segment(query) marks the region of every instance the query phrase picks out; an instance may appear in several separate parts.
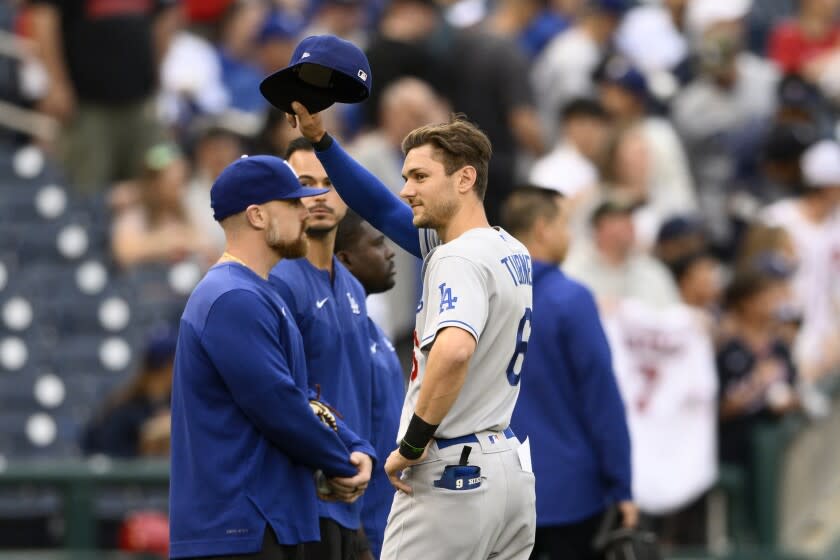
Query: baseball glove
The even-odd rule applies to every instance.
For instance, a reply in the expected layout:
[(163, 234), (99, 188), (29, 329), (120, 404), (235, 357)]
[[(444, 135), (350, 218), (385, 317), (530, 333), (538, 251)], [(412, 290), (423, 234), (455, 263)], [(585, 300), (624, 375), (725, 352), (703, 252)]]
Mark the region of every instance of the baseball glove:
[(338, 431), (338, 427), (336, 418), (333, 412), (328, 406), (321, 402), (313, 399), (309, 401), (310, 407), (315, 414), (321, 421), (324, 424), (336, 432)]

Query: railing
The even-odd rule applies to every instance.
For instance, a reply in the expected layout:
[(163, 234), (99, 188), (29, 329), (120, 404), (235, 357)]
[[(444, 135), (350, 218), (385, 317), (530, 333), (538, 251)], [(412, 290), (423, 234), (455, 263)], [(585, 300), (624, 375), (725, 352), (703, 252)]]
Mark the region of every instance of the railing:
[(62, 495), (63, 515), (66, 527), (64, 543), (65, 549), (77, 551), (94, 549), (97, 541), (96, 526), (97, 522), (95, 502), (98, 490), (102, 486), (124, 484), (128, 485), (167, 488), (169, 478), (169, 461), (113, 461), (100, 456), (85, 461), (31, 462), (11, 462), (0, 471), (0, 486), (10, 486), (26, 484), (54, 488)]
[(794, 415), (774, 426), (761, 428), (755, 435), (756, 481), (755, 503), (757, 536), (761, 543), (809, 557), (840, 560), (840, 453), (840, 379), (834, 379), (827, 389), (831, 397), (831, 413), (825, 418), (809, 421), (802, 415)]

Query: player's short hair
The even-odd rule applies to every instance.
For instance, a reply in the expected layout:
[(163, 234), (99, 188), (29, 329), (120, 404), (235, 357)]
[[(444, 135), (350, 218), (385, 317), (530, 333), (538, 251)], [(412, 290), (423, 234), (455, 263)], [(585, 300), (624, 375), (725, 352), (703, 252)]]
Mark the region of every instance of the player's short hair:
[(562, 196), (559, 192), (552, 190), (531, 185), (525, 185), (514, 189), (505, 201), (501, 210), (501, 226), (512, 235), (516, 236), (528, 232), (540, 217), (550, 220), (556, 217), (558, 209), (554, 202), (557, 196)]
[(357, 245), (364, 231), (363, 227), (366, 222), (356, 213), (349, 208), (344, 217), (339, 223), (337, 230), (334, 246), (334, 253), (338, 253), (342, 251), (350, 251)]
[(291, 141), (288, 146), (284, 157), (287, 161), (295, 152), (299, 151), (314, 152), (314, 148), (310, 141), (303, 137), (298, 137)]
[(415, 129), (406, 136), (402, 144), (403, 153), (407, 155), (410, 150), (429, 144), (434, 147), (440, 155), (446, 174), (450, 175), (456, 171), (468, 165), (476, 168), (475, 192), (479, 199), (483, 200), (487, 189), (489, 160), (492, 154), (492, 148), (489, 139), (477, 126), (470, 122), (461, 113), (452, 116), (448, 123), (432, 124)]

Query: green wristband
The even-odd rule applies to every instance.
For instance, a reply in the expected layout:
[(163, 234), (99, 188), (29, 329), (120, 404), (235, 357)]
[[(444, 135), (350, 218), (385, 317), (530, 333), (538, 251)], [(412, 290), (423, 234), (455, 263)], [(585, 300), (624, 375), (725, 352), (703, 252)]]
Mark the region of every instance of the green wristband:
[(412, 460), (419, 458), (438, 427), (438, 425), (433, 425), (426, 422), (416, 414), (414, 413), (404, 436), (400, 443), (399, 450), (400, 454), (406, 458)]
[(400, 443), (399, 448), (399, 453), (404, 457), (410, 460), (415, 460), (421, 457), (426, 447), (417, 448), (406, 442), (404, 438)]

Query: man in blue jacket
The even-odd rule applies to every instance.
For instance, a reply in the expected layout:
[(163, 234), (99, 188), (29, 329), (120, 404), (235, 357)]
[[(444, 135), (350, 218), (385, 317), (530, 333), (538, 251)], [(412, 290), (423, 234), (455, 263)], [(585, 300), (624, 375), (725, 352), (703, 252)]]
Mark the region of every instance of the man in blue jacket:
[(537, 499), (537, 530), (532, 559), (595, 560), (592, 543), (607, 507), (618, 505), (624, 526), (632, 527), (637, 523), (638, 511), (631, 499), (631, 466), (630, 443), (623, 405), (612, 368), (610, 351), (593, 296), (587, 288), (564, 275), (558, 267), (565, 257), (569, 236), (563, 197), (555, 191), (536, 187), (521, 187), (512, 193), (502, 209), (503, 226), (526, 246), (533, 259), (533, 299), (532, 330), (522, 372), (524, 380), (511, 425), (517, 435), (530, 438)]
[(303, 188), (286, 162), (270, 155), (241, 158), (225, 169), (210, 190), (214, 216), (226, 232), (226, 253), (194, 289), (181, 318), (173, 378), (170, 501), (170, 553), (172, 558), (300, 559), (302, 543), (319, 540), (318, 510), (313, 470), (320, 469), (328, 480), (331, 499), (353, 502), (362, 494), (371, 474), (373, 448), (356, 436), (322, 404), (310, 400), (302, 339), (287, 305), (267, 283), (269, 271), (281, 258), (296, 258), (306, 253), (305, 225), (309, 214), (299, 199), (324, 193), (320, 190)]
[[(310, 143), (302, 138), (291, 142), (285, 157), (303, 185), (318, 188), (320, 192), (303, 202), (310, 212), (306, 230), (310, 243), (304, 258), (282, 260), (271, 270), (269, 281), (285, 302), (302, 335), (310, 386), (335, 407), (351, 430), (367, 441), (371, 441), (373, 412), (380, 407), (380, 403), (374, 402), (372, 368), (365, 290), (333, 254), (337, 226), (348, 209), (334, 190)], [(369, 547), (361, 529), (361, 502), (351, 504), (333, 501), (320, 501), (319, 506), (321, 542), (306, 545), (306, 560), (350, 560), (363, 559)]]
[[(373, 370), (373, 399), (377, 406), (373, 410), (371, 443), (374, 447), (378, 457), (386, 457), (393, 449), (396, 440), (405, 393), (405, 378), (394, 346), (382, 329), (369, 318), (369, 339)], [(351, 210), (349, 210), (338, 227), (335, 244), (335, 255), (363, 286), (367, 295), (386, 292), (395, 286), (395, 253), (385, 241), (385, 236)], [(384, 469), (375, 469), (362, 500), (362, 523), (374, 558), (379, 558), (384, 537), (384, 533), (394, 496), (394, 490)]]

